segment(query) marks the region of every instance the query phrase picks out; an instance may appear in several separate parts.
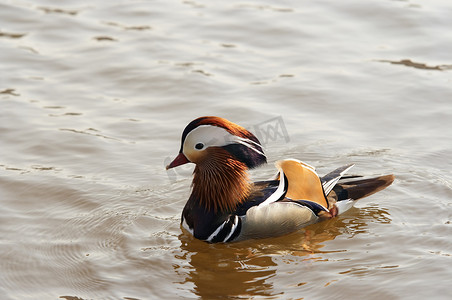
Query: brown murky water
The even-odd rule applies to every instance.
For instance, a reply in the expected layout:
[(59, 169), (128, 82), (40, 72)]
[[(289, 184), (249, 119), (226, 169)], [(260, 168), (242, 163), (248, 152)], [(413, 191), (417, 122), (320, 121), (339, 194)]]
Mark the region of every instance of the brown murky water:
[[(0, 2), (0, 299), (175, 299), (179, 298), (326, 299), (419, 299), (451, 299), (452, 199), (452, 2), (444, 0), (372, 1), (169, 1), (77, 1), (13, 0)], [(264, 143), (271, 164), (252, 173), (256, 180), (274, 175), (273, 161), (291, 156), (317, 166), (320, 175), (343, 164), (357, 163), (352, 172), (365, 175), (394, 173), (397, 179), (391, 188), (359, 202), (353, 210), (338, 218), (283, 237), (230, 244), (208, 245), (184, 234), (179, 225), (179, 216), (189, 193), (191, 166), (166, 172), (163, 165), (178, 152), (181, 131), (190, 120), (202, 115), (220, 115), (255, 131)]]

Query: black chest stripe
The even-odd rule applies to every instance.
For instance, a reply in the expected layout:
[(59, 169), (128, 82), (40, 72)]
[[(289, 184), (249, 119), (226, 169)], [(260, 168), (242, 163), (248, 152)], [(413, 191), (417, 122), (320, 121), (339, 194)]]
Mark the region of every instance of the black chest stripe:
[(215, 231), (205, 240), (212, 243), (221, 242), (227, 242), (232, 240), (236, 237), (237, 237), (240, 232), (241, 228), (241, 219), (236, 215), (231, 215), (228, 220), (227, 220), (215, 229)]

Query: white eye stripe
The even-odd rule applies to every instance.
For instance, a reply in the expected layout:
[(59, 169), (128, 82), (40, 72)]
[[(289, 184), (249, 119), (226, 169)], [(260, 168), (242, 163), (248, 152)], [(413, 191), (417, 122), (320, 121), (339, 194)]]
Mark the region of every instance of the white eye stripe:
[(191, 131), (186, 137), (184, 142), (184, 146), (194, 149), (196, 144), (200, 143), (204, 144), (204, 148), (212, 146), (223, 146), (228, 144), (231, 139), (231, 134), (224, 129), (219, 127), (208, 125), (201, 125)]
[[(209, 147), (213, 147), (218, 146), (220, 147), (232, 144), (240, 144), (245, 146), (251, 149), (260, 155), (265, 156), (262, 150), (261, 152), (262, 147), (259, 143), (247, 138), (240, 137), (232, 134), (225, 129), (220, 127), (209, 125), (201, 125), (191, 131), (186, 137), (184, 143), (184, 149), (195, 149), (200, 150)], [(204, 144), (204, 148), (195, 148), (200, 143)]]

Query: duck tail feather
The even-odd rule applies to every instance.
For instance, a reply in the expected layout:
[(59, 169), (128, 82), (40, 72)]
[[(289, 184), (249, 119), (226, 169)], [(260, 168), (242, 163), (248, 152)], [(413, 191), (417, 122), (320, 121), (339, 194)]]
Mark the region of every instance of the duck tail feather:
[(391, 185), (395, 178), (391, 173), (390, 175), (385, 175), (372, 178), (355, 180), (343, 181), (342, 180), (334, 187), (332, 192), (330, 196), (335, 198), (334, 200), (338, 201), (351, 199), (356, 200), (369, 196), (377, 192), (382, 190)]

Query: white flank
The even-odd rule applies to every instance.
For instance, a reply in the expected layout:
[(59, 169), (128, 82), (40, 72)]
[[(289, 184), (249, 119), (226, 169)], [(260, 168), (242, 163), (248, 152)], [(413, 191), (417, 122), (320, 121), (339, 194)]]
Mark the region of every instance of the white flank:
[(307, 207), (298, 205), (292, 202), (277, 202), (270, 205), (262, 206), (254, 206), (247, 211), (246, 216), (242, 224), (241, 234), (238, 239), (260, 238), (283, 235), (292, 232), (317, 221), (318, 217)]

